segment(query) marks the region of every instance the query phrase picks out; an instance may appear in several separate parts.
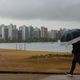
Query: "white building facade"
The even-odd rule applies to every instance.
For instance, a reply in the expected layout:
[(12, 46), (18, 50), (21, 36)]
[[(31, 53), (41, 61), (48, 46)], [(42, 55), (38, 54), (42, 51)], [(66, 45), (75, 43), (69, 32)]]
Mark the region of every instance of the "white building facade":
[(1, 26), (0, 24), (0, 39), (4, 40), (8, 40), (8, 30), (7, 25), (6, 27), (3, 23)]
[(41, 38), (47, 38), (48, 36), (48, 29), (45, 27), (41, 27)]
[(16, 25), (11, 24), (7, 26), (8, 30), (8, 39), (11, 40), (15, 40), (19, 37), (16, 36), (18, 36), (17, 32)]
[(18, 35), (21, 36), (22, 40), (24, 40), (24, 41), (28, 39), (28, 27), (24, 25), (22, 26), (21, 27), (20, 25), (19, 30), (21, 34)]

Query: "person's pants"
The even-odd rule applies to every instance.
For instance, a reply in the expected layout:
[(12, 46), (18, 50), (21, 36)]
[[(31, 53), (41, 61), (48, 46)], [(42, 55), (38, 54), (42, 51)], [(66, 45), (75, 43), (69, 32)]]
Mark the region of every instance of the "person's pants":
[(70, 74), (73, 74), (74, 70), (75, 70), (76, 64), (77, 63), (75, 59), (73, 59), (72, 62), (71, 71), (70, 69)]

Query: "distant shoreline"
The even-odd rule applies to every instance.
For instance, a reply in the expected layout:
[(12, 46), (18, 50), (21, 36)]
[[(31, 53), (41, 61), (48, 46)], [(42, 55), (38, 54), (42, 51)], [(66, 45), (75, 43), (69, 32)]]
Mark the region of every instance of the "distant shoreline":
[(1, 41), (0, 43), (42, 43), (51, 42), (49, 43), (59, 42), (57, 41), (20, 41), (22, 42), (16, 41), (8, 41), (10, 42), (6, 41)]
[(14, 49), (10, 49), (0, 48), (0, 51), (16, 51), (25, 52), (29, 52), (36, 53), (34, 52), (39, 53), (43, 53), (47, 54), (45, 53), (49, 54), (47, 53), (56, 54), (63, 54), (67, 53), (71, 54), (71, 52), (57, 52), (53, 51), (55, 52), (47, 51), (43, 51), (31, 50), (24, 50)]

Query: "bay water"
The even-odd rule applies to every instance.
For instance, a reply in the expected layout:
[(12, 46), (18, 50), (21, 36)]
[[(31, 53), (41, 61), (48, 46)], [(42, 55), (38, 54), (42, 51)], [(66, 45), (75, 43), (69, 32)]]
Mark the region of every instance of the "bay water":
[(37, 51), (43, 51), (56, 52), (71, 52), (72, 50), (72, 45), (64, 46), (66, 45), (61, 45), (60, 43), (56, 42), (34, 42), (32, 43), (0, 43), (0, 48), (5, 49), (10, 49), (23, 50)]

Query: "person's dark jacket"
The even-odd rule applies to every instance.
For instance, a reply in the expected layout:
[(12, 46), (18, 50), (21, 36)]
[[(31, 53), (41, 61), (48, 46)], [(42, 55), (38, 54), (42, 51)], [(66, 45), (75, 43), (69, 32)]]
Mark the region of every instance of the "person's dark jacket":
[(73, 45), (73, 49), (72, 52), (74, 55), (74, 59), (78, 62), (80, 63), (80, 41), (78, 42), (71, 45)]
[(73, 48), (72, 53), (75, 54), (73, 55), (80, 54), (80, 41), (79, 42), (72, 44), (73, 46)]

